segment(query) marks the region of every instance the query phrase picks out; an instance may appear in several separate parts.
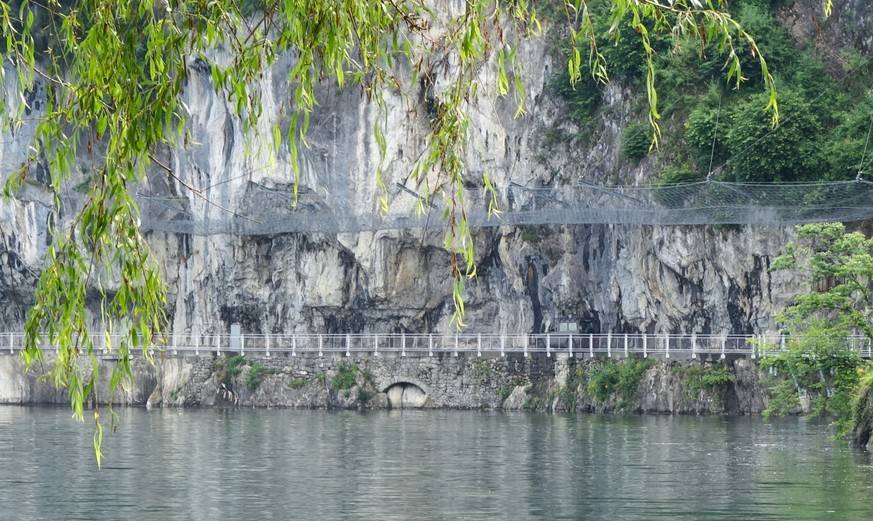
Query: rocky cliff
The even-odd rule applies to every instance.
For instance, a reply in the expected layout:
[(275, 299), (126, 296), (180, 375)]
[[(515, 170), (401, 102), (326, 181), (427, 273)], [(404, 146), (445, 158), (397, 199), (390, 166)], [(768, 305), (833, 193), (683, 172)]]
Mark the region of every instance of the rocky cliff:
[[(787, 228), (682, 227), (590, 225), (567, 227), (501, 227), (475, 232), (480, 275), (466, 287), (469, 331), (513, 333), (553, 330), (562, 319), (576, 322), (582, 332), (757, 332), (774, 328), (772, 315), (802, 285), (789, 274), (770, 274), (769, 264), (793, 233)], [(231, 322), (241, 323), (245, 332), (322, 331), (326, 332), (447, 331), (452, 310), (448, 260), (438, 222), (429, 230), (337, 234), (285, 234), (268, 236), (194, 235), (150, 232), (147, 239), (159, 259), (169, 288), (173, 331), (226, 332)], [(494, 96), (496, 79), (483, 69), (482, 84), (473, 108), (468, 161), (471, 185), (486, 168), (502, 194), (512, 182), (527, 186), (573, 181), (637, 183), (650, 181), (660, 166), (657, 156), (630, 165), (619, 156), (620, 137), (634, 110), (633, 88), (610, 84), (590, 129), (575, 128), (560, 116), (568, 109), (547, 87), (564, 64), (546, 38), (527, 40), (518, 49), (528, 96), (528, 116), (514, 120), (514, 102)], [(253, 135), (244, 136), (225, 99), (212, 90), (208, 71), (191, 61), (196, 73), (188, 84), (185, 102), (191, 111), (192, 144), (161, 153), (181, 178), (223, 206), (245, 214), (264, 190), (287, 192), (292, 175), (286, 150), (274, 159), (269, 151), (272, 123), (286, 121), (290, 93), (284, 79), (293, 60), (287, 56), (263, 77), (264, 117)], [(373, 176), (378, 154), (371, 130), (378, 110), (356, 92), (323, 88), (311, 127), (309, 147), (302, 152), (302, 191), (323, 196), (324, 204), (361, 213), (377, 211), (377, 191)], [(20, 201), (0, 201), (0, 330), (20, 330), (46, 248), (48, 211), (44, 176), (37, 175)], [(414, 188), (406, 177), (428, 130), (428, 92), (424, 88), (417, 98), (388, 95), (387, 180), (393, 212), (410, 212), (415, 200), (399, 185)], [(847, 0), (834, 21), (820, 27), (808, 8), (818, 0), (803, 0), (786, 9), (784, 19), (798, 37), (870, 50), (870, 3)], [(188, 197), (190, 208), (203, 218), (218, 217), (221, 210), (207, 205), (173, 180), (155, 171), (143, 191)], [(31, 128), (27, 125), (0, 140), (0, 163), (5, 171), (20, 162)], [(564, 133), (591, 132), (585, 148), (570, 142), (547, 143), (547, 137), (558, 125)], [(29, 93), (35, 111), (40, 111), (40, 89)], [(6, 103), (14, 104), (19, 94), (7, 85)]]
[(873, 378), (868, 377), (864, 379), (859, 387), (853, 414), (853, 422), (852, 441), (854, 445), (863, 448), (873, 449)]
[[(112, 396), (108, 393), (109, 374), (114, 361), (106, 358), (98, 365), (101, 374), (96, 395), (99, 402), (154, 407), (271, 407), (356, 409), (415, 408), (491, 409), (560, 412), (753, 415), (762, 413), (768, 404), (770, 377), (749, 360), (689, 360), (657, 361), (643, 358), (611, 359), (568, 358), (567, 354), (494, 357), (442, 354), (431, 357), (401, 357), (396, 354), (341, 356), (216, 356), (204, 353), (200, 355), (159, 359), (154, 365), (137, 358), (132, 383)], [(17, 357), (0, 355), (0, 404), (67, 404), (67, 394), (32, 374), (25, 375)]]

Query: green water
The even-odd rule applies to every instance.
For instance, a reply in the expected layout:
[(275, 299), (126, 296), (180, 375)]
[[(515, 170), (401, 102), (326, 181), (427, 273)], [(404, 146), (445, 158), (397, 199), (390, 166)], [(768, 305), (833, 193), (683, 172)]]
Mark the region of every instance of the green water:
[(450, 519), (719, 520), (873, 520), (873, 459), (832, 440), (824, 424), (795, 419), (768, 422), (755, 418), (632, 417), (564, 416), (445, 411), (352, 413), (281, 410), (121, 410), (121, 430), (107, 438), (105, 469), (97, 471), (89, 445), (90, 427), (73, 422), (67, 409), (0, 407), (0, 520), (34, 519), (145, 520), (188, 519), (327, 519), (362, 520)]

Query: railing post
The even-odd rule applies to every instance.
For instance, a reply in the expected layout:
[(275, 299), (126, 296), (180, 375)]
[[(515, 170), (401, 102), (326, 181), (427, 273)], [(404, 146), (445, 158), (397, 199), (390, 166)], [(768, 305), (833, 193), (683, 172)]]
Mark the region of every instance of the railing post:
[(319, 333), (318, 338), (318, 347), (319, 349), (318, 356), (321, 357), (323, 356), (323, 335)]
[(593, 343), (593, 334), (589, 334), (589, 358), (594, 358)]
[(428, 338), (428, 343), (429, 357), (433, 357), (433, 335), (429, 333)]
[(756, 359), (756, 341), (753, 340), (751, 344), (752, 349), (751, 352), (751, 359), (754, 360)]
[(406, 345), (406, 341), (405, 332), (401, 332), (401, 357), (405, 357), (406, 356), (405, 349)]
[(501, 340), (500, 347), (501, 357), (505, 357), (505, 343), (506, 337), (505, 339), (505, 334), (501, 334)]
[(378, 357), (379, 356), (378, 351), (378, 334), (374, 334), (374, 357)]
[(244, 356), (245, 346), (245, 335), (241, 333), (240, 338), (240, 353), (243, 357)]
[(265, 344), (265, 348), (266, 354), (265, 352), (266, 357), (270, 357), (270, 335), (266, 334), (264, 340)]
[(346, 357), (350, 357), (350, 335), (348, 334), (346, 334)]
[(477, 333), (477, 357), (481, 357), (482, 356), (481, 349), (481, 333)]
[(608, 332), (607, 337), (607, 354), (608, 358), (611, 358), (611, 338), (612, 340), (611, 332)]
[(525, 358), (529, 357), (528, 356), (529, 338), (529, 335), (525, 335), (525, 339), (523, 353)]
[(9, 348), (10, 354), (13, 354), (14, 350), (13, 352), (14, 340), (13, 333), (10, 332), (9, 335)]
[(296, 357), (296, 354), (297, 338), (295, 333), (293, 336), (292, 334), (292, 357)]
[(647, 335), (644, 331), (643, 336), (643, 358), (647, 358), (648, 353), (647, 352)]
[[(174, 333), (171, 333), (171, 345), (175, 356), (177, 353), (177, 346), (178, 348), (176, 336)], [(199, 348), (196, 352), (195, 350), (195, 355), (199, 355)]]
[(573, 336), (571, 333), (568, 338), (568, 352), (569, 358), (573, 358)]
[(781, 351), (785, 351), (785, 347), (786, 341), (785, 336), (783, 333), (780, 337), (780, 349)]
[(624, 333), (624, 355), (625, 359), (628, 358), (629, 354), (628, 345), (628, 335)]
[(670, 339), (669, 334), (665, 334), (665, 358), (669, 359), (670, 357), (670, 350), (669, 352), (670, 346)]
[(692, 359), (696, 359), (696, 333), (692, 333), (691, 338), (692, 345), (691, 350), (691, 357)]
[(725, 360), (726, 356), (725, 352), (726, 348), (726, 335), (723, 335), (721, 339), (721, 354), (720, 358)]
[(550, 351), (551, 353), (550, 344), (550, 335), (548, 332), (546, 335), (546, 349), (547, 357), (550, 357)]
[(215, 340), (216, 356), (220, 356), (221, 347), (220, 340), (220, 335), (215, 335)]
[(454, 339), (454, 356), (457, 357), (458, 355), (458, 336), (459, 335), (455, 334)]

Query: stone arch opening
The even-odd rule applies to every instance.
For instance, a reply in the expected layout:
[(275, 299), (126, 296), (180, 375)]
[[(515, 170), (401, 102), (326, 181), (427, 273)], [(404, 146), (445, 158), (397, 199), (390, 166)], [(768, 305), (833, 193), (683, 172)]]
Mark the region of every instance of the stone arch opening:
[(403, 381), (394, 383), (387, 387), (384, 391), (386, 393), (389, 407), (393, 409), (411, 409), (424, 407), (428, 398), (426, 391), (419, 386), (410, 382)]

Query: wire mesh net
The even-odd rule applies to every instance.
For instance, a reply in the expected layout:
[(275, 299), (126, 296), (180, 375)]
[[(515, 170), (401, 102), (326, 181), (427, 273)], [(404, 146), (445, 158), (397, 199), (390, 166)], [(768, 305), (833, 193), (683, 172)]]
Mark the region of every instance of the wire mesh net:
[[(497, 195), (500, 215), (492, 215), (487, 211), (490, 194), (474, 189), (465, 193), (467, 217), (472, 228), (507, 225), (584, 224), (677, 225), (733, 224), (780, 225), (832, 221), (848, 222), (873, 218), (873, 183), (864, 180), (789, 184), (737, 183), (709, 180), (695, 183), (660, 186), (631, 187), (582, 184), (551, 187), (529, 187), (511, 185)], [(295, 206), (291, 194), (269, 190), (253, 185), (232, 211), (198, 198), (140, 196), (143, 230), (205, 235), (212, 234), (265, 235), (294, 232), (339, 233), (438, 226), (447, 203), (436, 197), (424, 203), (425, 212), (408, 211), (410, 204), (403, 204), (385, 214), (375, 211), (356, 213), (349, 211), (347, 202), (311, 192), (302, 192)], [(404, 187), (396, 191), (395, 198), (406, 197), (414, 203), (414, 192)]]

